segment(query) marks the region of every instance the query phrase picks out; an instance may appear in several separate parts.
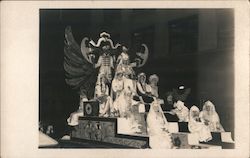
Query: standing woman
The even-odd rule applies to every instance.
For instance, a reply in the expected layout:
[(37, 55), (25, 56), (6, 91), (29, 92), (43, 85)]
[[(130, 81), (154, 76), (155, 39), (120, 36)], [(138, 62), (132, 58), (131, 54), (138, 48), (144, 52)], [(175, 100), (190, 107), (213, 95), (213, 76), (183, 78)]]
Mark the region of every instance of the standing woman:
[(217, 112), (216, 112), (214, 104), (210, 101), (206, 101), (203, 106), (203, 109), (200, 114), (201, 120), (201, 121), (205, 123), (204, 124), (208, 126), (211, 132), (224, 132), (224, 128), (222, 126), (220, 122), (220, 119)]

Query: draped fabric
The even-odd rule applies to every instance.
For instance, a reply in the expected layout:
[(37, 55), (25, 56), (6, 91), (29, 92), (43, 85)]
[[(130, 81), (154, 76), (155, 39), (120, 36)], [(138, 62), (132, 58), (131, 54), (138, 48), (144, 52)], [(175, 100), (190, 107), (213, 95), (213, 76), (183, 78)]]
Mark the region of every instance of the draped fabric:
[(81, 92), (86, 94), (89, 99), (93, 96), (93, 92), (94, 92), (93, 88), (95, 85), (97, 71), (96, 71), (91, 63), (90, 63), (83, 57), (80, 46), (78, 44), (75, 40), (72, 33), (71, 29), (72, 28), (68, 26), (65, 30), (65, 37), (64, 58), (64, 64), (63, 64), (65, 72), (66, 79), (65, 80), (68, 85), (74, 89), (80, 90)]

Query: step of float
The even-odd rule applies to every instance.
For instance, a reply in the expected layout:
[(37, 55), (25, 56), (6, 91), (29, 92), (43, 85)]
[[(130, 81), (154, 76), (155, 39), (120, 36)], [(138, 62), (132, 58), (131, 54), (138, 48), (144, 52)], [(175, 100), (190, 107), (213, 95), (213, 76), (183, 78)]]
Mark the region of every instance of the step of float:
[(169, 130), (171, 133), (184, 132), (189, 132), (188, 127), (188, 122), (168, 122), (169, 124)]
[(176, 148), (185, 149), (222, 149), (222, 146), (217, 144), (204, 144), (199, 142), (199, 136), (196, 134), (184, 132), (180, 132), (176, 133), (172, 133), (172, 139), (178, 138), (180, 141), (180, 145)]
[(94, 143), (112, 144), (132, 148), (147, 148), (149, 145), (149, 139), (147, 136), (137, 135), (133, 135), (117, 133), (118, 129), (118, 123), (117, 118), (112, 118), (92, 117), (80, 117), (79, 120), (79, 125), (74, 127), (76, 128), (71, 133), (71, 138), (75, 140), (81, 141), (90, 141)]
[(195, 145), (197, 146), (192, 146), (191, 149), (222, 149), (222, 146), (217, 145), (203, 144), (199, 143), (201, 144)]
[(202, 142), (202, 144), (217, 145), (222, 146), (223, 149), (233, 149), (234, 147), (234, 141), (233, 141), (231, 136), (231, 132), (211, 132), (212, 136), (212, 140), (208, 142)]
[(172, 139), (175, 140), (173, 139), (178, 139), (180, 144), (179, 147), (179, 148), (183, 148), (184, 149), (189, 148), (193, 145), (199, 145), (199, 138), (197, 134), (195, 134), (184, 132), (179, 132), (175, 133), (172, 133)]

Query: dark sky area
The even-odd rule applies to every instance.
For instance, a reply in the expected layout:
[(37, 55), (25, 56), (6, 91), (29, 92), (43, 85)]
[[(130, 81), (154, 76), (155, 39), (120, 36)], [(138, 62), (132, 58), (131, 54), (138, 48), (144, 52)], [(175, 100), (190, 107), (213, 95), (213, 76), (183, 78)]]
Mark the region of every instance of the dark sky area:
[[(159, 84), (161, 97), (164, 97), (164, 93), (183, 83), (186, 87), (192, 88), (192, 92), (188, 100), (189, 107), (195, 104), (199, 107), (202, 99), (211, 99), (215, 104), (220, 106), (217, 111), (223, 114), (222, 121), (230, 119), (224, 123), (227, 129), (232, 131), (234, 126), (234, 119), (233, 88), (234, 82), (233, 78), (234, 74), (233, 69), (233, 15), (231, 10), (219, 10), (209, 9), (205, 10), (183, 9), (143, 9), (139, 10), (131, 9), (123, 10), (115, 9), (111, 10), (95, 9), (76, 10), (58, 9), (42, 9), (40, 12), (40, 44), (39, 67), (40, 76), (39, 85), (39, 120), (50, 124), (54, 124), (57, 135), (61, 136), (65, 130), (66, 120), (69, 115), (78, 108), (79, 97), (76, 91), (71, 89), (65, 82), (65, 73), (63, 68), (64, 50), (64, 33), (66, 26), (71, 26), (74, 37), (79, 45), (83, 37), (90, 37), (96, 42), (102, 30), (110, 33), (113, 41), (125, 44), (130, 48), (132, 58), (136, 49), (135, 42), (139, 39), (149, 47), (149, 58), (145, 66), (139, 69), (135, 69), (136, 72), (144, 71), (148, 75), (156, 73), (160, 78)], [(226, 116), (225, 110), (225, 107), (230, 115)]]

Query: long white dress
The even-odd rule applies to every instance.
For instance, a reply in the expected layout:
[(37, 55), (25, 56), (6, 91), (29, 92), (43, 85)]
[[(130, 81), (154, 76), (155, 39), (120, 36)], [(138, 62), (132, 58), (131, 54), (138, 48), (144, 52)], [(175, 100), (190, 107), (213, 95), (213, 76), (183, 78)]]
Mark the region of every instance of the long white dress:
[(199, 111), (198, 107), (194, 106), (192, 106), (190, 110), (190, 114), (189, 115), (190, 119), (189, 120), (188, 127), (190, 132), (198, 135), (200, 143), (201, 142), (206, 142), (212, 139), (212, 137), (211, 133), (209, 129), (204, 123), (200, 121), (199, 115), (200, 111)]
[(220, 120), (218, 114), (215, 109), (215, 107), (213, 103), (209, 101), (205, 102), (205, 103), (203, 107), (203, 109), (200, 114), (201, 120), (203, 122), (207, 125), (208, 125), (209, 128), (211, 132), (223, 132), (225, 131), (220, 122)]
[(118, 77), (115, 77), (112, 82), (112, 90), (114, 97), (114, 99), (118, 98), (120, 94), (124, 87), (124, 83), (123, 79), (120, 80), (116, 78)]
[(129, 101), (134, 94), (135, 94), (136, 90), (135, 85), (135, 81), (132, 80), (125, 77), (123, 77), (123, 89), (113, 103), (113, 106), (114, 110), (119, 111), (121, 117), (125, 117), (131, 105), (130, 104), (128, 101), (128, 99)]
[(147, 125), (149, 137), (150, 142), (149, 143), (150, 147), (153, 149), (169, 149), (173, 147), (170, 134), (168, 131), (168, 123), (164, 115), (160, 105), (157, 101), (154, 101), (151, 105), (147, 118)]

